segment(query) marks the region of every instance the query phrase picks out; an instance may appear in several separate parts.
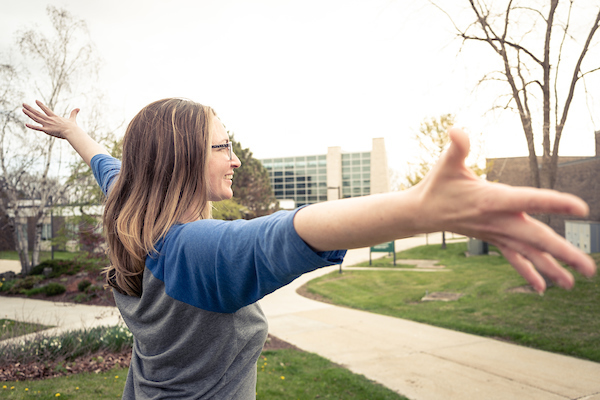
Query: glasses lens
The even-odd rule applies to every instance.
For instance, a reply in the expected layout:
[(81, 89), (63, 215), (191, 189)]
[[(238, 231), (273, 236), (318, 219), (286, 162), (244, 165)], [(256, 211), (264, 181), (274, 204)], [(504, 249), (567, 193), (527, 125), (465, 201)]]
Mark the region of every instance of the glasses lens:
[(230, 142), (228, 143), (229, 153), (229, 157), (231, 161), (233, 159), (233, 155), (232, 142)]

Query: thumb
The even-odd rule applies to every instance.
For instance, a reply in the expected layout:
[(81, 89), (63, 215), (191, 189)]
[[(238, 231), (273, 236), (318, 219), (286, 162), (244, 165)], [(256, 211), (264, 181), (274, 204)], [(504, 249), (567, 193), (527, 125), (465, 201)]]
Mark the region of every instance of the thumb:
[(80, 109), (78, 108), (74, 109), (71, 112), (69, 119), (74, 120), (75, 120), (77, 116), (80, 111)]
[(450, 138), (451, 144), (447, 152), (448, 161), (452, 164), (464, 164), (465, 160), (469, 153), (470, 149), (470, 141), (468, 136), (463, 130), (459, 128), (454, 127), (449, 129), (448, 134)]

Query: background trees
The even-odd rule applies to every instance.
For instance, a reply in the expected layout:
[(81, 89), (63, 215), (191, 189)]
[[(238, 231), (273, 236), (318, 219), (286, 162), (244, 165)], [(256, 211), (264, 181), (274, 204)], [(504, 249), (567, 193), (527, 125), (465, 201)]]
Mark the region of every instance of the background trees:
[(409, 187), (416, 185), (422, 180), (442, 153), (449, 142), (449, 138), (447, 133), (448, 129), (454, 125), (455, 117), (451, 114), (444, 114), (438, 117), (425, 118), (421, 123), (419, 131), (415, 134), (415, 139), (418, 143), (421, 150), (419, 163), (410, 171), (406, 178)]
[[(424, 119), (421, 123), (419, 130), (414, 137), (418, 144), (421, 150), (420, 155), (420, 161), (410, 169), (406, 177), (407, 187), (413, 186), (417, 184), (424, 178), (440, 157), (446, 148), (450, 141), (448, 131), (455, 123), (455, 116), (451, 114), (443, 114), (438, 117), (429, 117)], [(486, 172), (486, 168), (480, 168), (475, 161), (471, 163), (470, 167), (479, 177)], [(446, 248), (445, 232), (442, 232), (442, 248)], [(469, 157), (470, 161), (473, 157), (478, 158), (478, 151), (472, 151)]]
[[(553, 188), (556, 181), (556, 176), (560, 141), (574, 98), (589, 95), (584, 91), (586, 76), (600, 69), (597, 64), (586, 63), (586, 56), (591, 51), (598, 52), (598, 40), (594, 40), (600, 21), (600, 6), (591, 2), (559, 1), (511, 0), (507, 2), (496, 2), (480, 0), (469, 0), (469, 8), (473, 16), (472, 22), (465, 26), (454, 23), (459, 35), (465, 43), (482, 44), (495, 54), (501, 67), (483, 77), (482, 82), (501, 83), (506, 90), (506, 95), (499, 98), (505, 102), (498, 106), (518, 113), (527, 143), (530, 167), (531, 183), (535, 187)], [(536, 153), (536, 140), (542, 139), (541, 161)]]
[[(433, 117), (427, 118), (422, 121), (418, 133), (414, 136), (422, 151), (420, 161), (417, 166), (410, 171), (406, 178), (409, 187), (413, 186), (419, 183), (427, 174), (446, 147), (449, 142), (448, 129), (454, 125), (454, 116), (451, 114), (444, 114), (437, 118)], [(442, 248), (446, 248), (445, 232), (442, 232)]]
[[(25, 99), (38, 98), (59, 114), (66, 114), (73, 107), (74, 93), (94, 93), (88, 88), (86, 92), (80, 84), (90, 82), (97, 71), (98, 59), (94, 53), (94, 48), (88, 34), (85, 22), (74, 17), (66, 10), (48, 6), (47, 13), (51, 26), (51, 33), (47, 35), (36, 29), (30, 29), (18, 32), (16, 43), (20, 56), (26, 61), (27, 69), (3, 54), (0, 64), (0, 150), (1, 186), (0, 209), (8, 216), (21, 262), (23, 273), (28, 273), (31, 268), (38, 264), (44, 215), (47, 208), (65, 198), (68, 189), (73, 183), (60, 178), (68, 175), (73, 159), (58, 140), (52, 137), (32, 132), (24, 128), (21, 104)], [(21, 218), (32, 216), (36, 224), (31, 261), (29, 257), (26, 232), (22, 232)], [(94, 136), (94, 124), (88, 131)], [(77, 100), (78, 104), (83, 103), (81, 96)], [(30, 210), (25, 215), (24, 205)]]
[(241, 162), (241, 167), (235, 170), (233, 182), (234, 198), (237, 202), (247, 208), (247, 218), (252, 218), (270, 214), (274, 211), (278, 209), (278, 202), (274, 196), (267, 171), (259, 160), (253, 157), (252, 152), (247, 148), (242, 148), (242, 144), (235, 140), (234, 135), (230, 133), (230, 139), (233, 143), (233, 150)]

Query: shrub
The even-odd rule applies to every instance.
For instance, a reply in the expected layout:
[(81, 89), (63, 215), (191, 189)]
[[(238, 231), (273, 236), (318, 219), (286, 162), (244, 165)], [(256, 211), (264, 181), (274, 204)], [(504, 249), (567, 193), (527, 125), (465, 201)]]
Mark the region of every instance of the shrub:
[(21, 292), (29, 297), (34, 295), (43, 293), (50, 297), (64, 293), (67, 289), (61, 284), (52, 282), (48, 284), (40, 287), (29, 289), (22, 289)]
[(70, 275), (74, 275), (82, 269), (82, 265), (76, 261), (68, 260), (47, 260), (42, 262), (32, 269), (29, 275), (37, 275), (35, 276), (43, 275), (44, 268), (50, 268), (53, 270), (47, 278), (54, 278), (62, 276), (63, 274)]
[(84, 293), (78, 293), (73, 299), (74, 302), (77, 303), (83, 303), (88, 301), (90, 297), (86, 294)]
[(46, 296), (53, 296), (61, 294), (65, 292), (66, 290), (65, 286), (61, 284), (53, 282), (49, 283), (45, 286), (44, 287)]
[(26, 289), (22, 289), (21, 292), (22, 293), (29, 297), (36, 295), (36, 294), (45, 293), (46, 289), (45, 287), (36, 287), (38, 288)]
[(90, 281), (86, 279), (87, 280), (83, 280), (78, 283), (78, 291), (81, 292), (85, 292), (87, 288), (91, 285), (91, 283)]
[(12, 288), (17, 281), (18, 280), (2, 280), (4, 281), (0, 281), (0, 292), (10, 292)]
[(24, 278), (16, 280), (12, 285), (12, 286), (8, 291), (8, 293), (15, 294), (24, 293), (22, 292), (31, 289), (42, 280), (43, 280), (43, 276), (28, 276)]
[(91, 285), (86, 289), (86, 293), (95, 295), (95, 292), (102, 291), (104, 290), (103, 286), (99, 285)]

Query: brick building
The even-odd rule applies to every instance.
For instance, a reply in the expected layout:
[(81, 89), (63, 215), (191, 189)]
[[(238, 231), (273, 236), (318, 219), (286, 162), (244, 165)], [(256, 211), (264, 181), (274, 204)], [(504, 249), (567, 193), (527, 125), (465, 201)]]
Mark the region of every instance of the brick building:
[[(559, 191), (573, 194), (582, 198), (590, 207), (589, 221), (600, 221), (600, 131), (596, 131), (595, 136), (596, 147), (595, 157), (559, 157), (555, 189)], [(513, 186), (533, 186), (531, 182), (528, 157), (514, 157), (512, 158), (503, 158), (487, 159), (488, 163), (492, 161), (492, 167), (486, 176), (489, 181), (504, 183)], [(550, 225), (558, 234), (565, 236), (565, 220), (574, 220), (579, 219), (569, 216), (552, 215), (550, 219)]]

